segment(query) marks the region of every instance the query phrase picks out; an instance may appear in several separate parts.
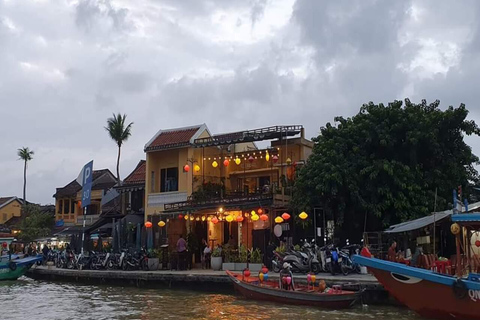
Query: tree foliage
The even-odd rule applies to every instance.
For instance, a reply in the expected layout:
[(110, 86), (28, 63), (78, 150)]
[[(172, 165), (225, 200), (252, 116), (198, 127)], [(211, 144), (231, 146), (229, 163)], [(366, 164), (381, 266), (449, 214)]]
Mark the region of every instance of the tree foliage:
[(108, 133), (110, 137), (118, 146), (117, 163), (116, 169), (117, 173), (117, 182), (120, 183), (119, 163), (120, 161), (121, 147), (124, 142), (126, 142), (131, 135), (131, 130), (133, 122), (126, 125), (126, 116), (119, 113), (117, 115), (113, 114), (113, 117), (107, 119), (107, 125), (105, 129)]
[(336, 126), (327, 123), (321, 130), (320, 135), (314, 139), (313, 153), (299, 175), (295, 185), (293, 204), (299, 210), (311, 210), (316, 206), (321, 206), (335, 217), (336, 225), (346, 232), (360, 234), (364, 228), (366, 214), (370, 231), (395, 223), (423, 216), (433, 211), (436, 187), (438, 190), (437, 209), (447, 209), (452, 201), (452, 190), (461, 184), (468, 193), (468, 184), (478, 180), (478, 174), (474, 167), (478, 160), (464, 140), (464, 135), (479, 135), (480, 131), (474, 121), (467, 120), (468, 111), (463, 104), (456, 108), (451, 107), (443, 111), (439, 109), (439, 101), (429, 104), (424, 100), (419, 104), (413, 104), (407, 98), (404, 105), (400, 100), (387, 105), (370, 103), (362, 106), (359, 113), (353, 117), (347, 119), (340, 117), (335, 118)]
[(24, 174), (23, 193), (23, 200), (25, 204), (26, 202), (26, 177), (27, 165), (28, 161), (32, 160), (33, 159), (34, 151), (29, 149), (28, 147), (23, 147), (19, 149), (18, 148), (17, 153), (19, 160), (24, 160)]
[(38, 206), (34, 205), (27, 205), (25, 210), (26, 214), (25, 218), (22, 221), (19, 226), (21, 231), (19, 237), (22, 241), (29, 242), (35, 240), (35, 239), (49, 236), (55, 223), (54, 215), (48, 213), (44, 213), (39, 210)]

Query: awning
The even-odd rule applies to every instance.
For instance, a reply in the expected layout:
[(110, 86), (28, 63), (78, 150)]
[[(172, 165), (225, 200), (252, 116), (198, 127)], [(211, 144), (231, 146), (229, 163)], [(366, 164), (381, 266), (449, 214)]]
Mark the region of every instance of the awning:
[(452, 215), (452, 210), (445, 210), (447, 211), (438, 212), (434, 214), (417, 219), (405, 222), (399, 224), (393, 225), (384, 231), (386, 233), (395, 233), (406, 232), (423, 228), (434, 223), (434, 221), (438, 222)]

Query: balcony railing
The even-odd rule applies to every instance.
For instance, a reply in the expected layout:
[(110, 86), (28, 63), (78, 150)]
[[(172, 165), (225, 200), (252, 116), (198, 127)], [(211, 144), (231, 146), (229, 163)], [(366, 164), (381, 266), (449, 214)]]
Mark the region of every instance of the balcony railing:
[(185, 192), (167, 192), (163, 193), (159, 193), (149, 194), (148, 197), (148, 201), (147, 203), (148, 207), (159, 207), (168, 204), (178, 202), (186, 201), (187, 199), (187, 193)]
[(166, 212), (167, 211), (174, 212), (172, 211), (196, 210), (219, 206), (241, 206), (256, 205), (254, 206), (269, 205), (273, 201), (273, 197), (272, 193), (240, 194), (234, 194), (229, 194), (222, 198), (219, 197), (211, 198), (207, 200), (197, 201), (192, 199), (185, 201), (165, 204), (164, 208)]
[[(98, 214), (96, 215), (85, 215), (85, 221), (86, 226), (92, 225), (94, 223), (99, 219), (100, 215)], [(83, 221), (84, 217), (83, 215), (81, 215), (77, 217), (76, 224), (79, 225), (83, 225)]]

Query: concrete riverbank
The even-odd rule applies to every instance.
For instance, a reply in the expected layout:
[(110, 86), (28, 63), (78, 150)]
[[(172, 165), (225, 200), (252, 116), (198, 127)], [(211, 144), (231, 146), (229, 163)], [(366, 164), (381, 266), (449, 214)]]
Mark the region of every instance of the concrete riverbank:
[[(148, 287), (188, 288), (198, 290), (216, 292), (233, 292), (233, 287), (231, 282), (227, 275), (222, 271), (205, 270), (197, 269), (182, 271), (161, 270), (155, 271), (132, 271), (110, 270), (79, 270), (59, 269), (52, 267), (37, 266), (28, 271), (27, 276), (37, 280), (60, 281), (93, 284), (104, 284), (125, 286)], [(341, 284), (344, 289), (356, 290), (365, 289), (363, 297), (364, 303), (375, 304), (391, 303), (387, 293), (374, 277), (368, 274), (366, 275), (352, 274), (347, 276), (339, 275), (334, 276), (322, 273), (317, 275), (317, 279), (325, 280), (328, 286), (337, 284)], [(299, 274), (294, 276), (297, 283), (306, 282), (306, 276)], [(278, 275), (270, 271), (269, 275), (271, 279), (278, 279)]]

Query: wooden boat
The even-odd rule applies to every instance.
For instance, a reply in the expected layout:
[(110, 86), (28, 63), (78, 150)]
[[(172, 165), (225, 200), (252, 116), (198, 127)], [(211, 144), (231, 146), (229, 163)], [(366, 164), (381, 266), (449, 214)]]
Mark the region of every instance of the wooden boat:
[(39, 261), (42, 261), (43, 257), (41, 255), (28, 257), (19, 259), (18, 256), (12, 255), (10, 258), (7, 254), (6, 256), (0, 256), (0, 280), (15, 280), (24, 275), (30, 268), (33, 265)]
[[(428, 270), (408, 266), (398, 263), (360, 256), (354, 256), (355, 262), (368, 268), (389, 293), (402, 303), (423, 317), (442, 320), (447, 319), (480, 320), (480, 274), (470, 273), (467, 277), (463, 277), (464, 271), (458, 263), (457, 268), (457, 275), (453, 276), (441, 274)], [(450, 217), (457, 225), (452, 227), (452, 232), (458, 229), (457, 238), (457, 256), (461, 256), (460, 243), (460, 232), (466, 229), (467, 234), (465, 238), (470, 240), (470, 231), (480, 227), (480, 214), (454, 214)], [(471, 247), (468, 240), (467, 248)], [(469, 256), (468, 250), (464, 253)]]
[(271, 280), (260, 282), (259, 278), (255, 276), (245, 277), (241, 274), (235, 274), (229, 271), (225, 271), (233, 282), (235, 289), (247, 299), (263, 300), (268, 301), (289, 304), (306, 305), (334, 309), (338, 309), (347, 308), (353, 305), (360, 296), (361, 292), (348, 291), (342, 290), (330, 290), (327, 292), (319, 292), (318, 287), (314, 289), (309, 288), (305, 285), (296, 285), (294, 290), (287, 290), (279, 288), (278, 281)]

